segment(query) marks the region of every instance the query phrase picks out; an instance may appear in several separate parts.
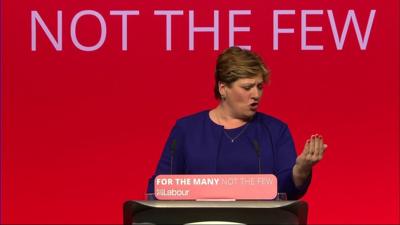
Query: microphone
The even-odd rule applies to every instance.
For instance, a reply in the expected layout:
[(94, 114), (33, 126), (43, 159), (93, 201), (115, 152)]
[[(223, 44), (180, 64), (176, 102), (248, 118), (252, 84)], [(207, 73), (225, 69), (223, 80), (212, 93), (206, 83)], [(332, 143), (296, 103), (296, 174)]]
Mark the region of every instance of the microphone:
[(263, 173), (262, 172), (261, 165), (261, 150), (258, 142), (254, 139), (253, 138), (252, 142), (254, 149), (255, 149), (258, 160), (258, 164), (259, 174)]
[(173, 166), (173, 162), (174, 156), (176, 149), (176, 139), (173, 139), (172, 143), (170, 147), (170, 173), (172, 176)]

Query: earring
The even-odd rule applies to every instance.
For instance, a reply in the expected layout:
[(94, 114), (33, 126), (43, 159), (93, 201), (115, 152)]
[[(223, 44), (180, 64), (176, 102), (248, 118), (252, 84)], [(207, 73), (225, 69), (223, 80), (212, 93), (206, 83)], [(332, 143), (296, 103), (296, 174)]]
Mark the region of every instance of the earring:
[(221, 95), (222, 100), (225, 100), (227, 98), (223, 95)]

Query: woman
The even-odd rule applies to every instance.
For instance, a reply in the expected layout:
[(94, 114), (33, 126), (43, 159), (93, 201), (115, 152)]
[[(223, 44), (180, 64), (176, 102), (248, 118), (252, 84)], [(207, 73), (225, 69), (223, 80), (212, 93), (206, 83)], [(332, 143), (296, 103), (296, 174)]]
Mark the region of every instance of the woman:
[(214, 109), (201, 112), (178, 120), (172, 130), (160, 159), (154, 176), (149, 180), (148, 193), (154, 193), (154, 177), (159, 174), (252, 174), (259, 173), (276, 175), (278, 179), (278, 192), (286, 193), (289, 200), (299, 198), (304, 195), (310, 183), (312, 167), (322, 159), (326, 147), (321, 136), (317, 134), (311, 136), (306, 142), (303, 152), (297, 157), (291, 134), (286, 124), (275, 118), (257, 111), (263, 92), (263, 85), (269, 81), (269, 72), (265, 67), (260, 57), (250, 51), (235, 47), (231, 47), (223, 52), (218, 58), (216, 68), (214, 93), (220, 104)]

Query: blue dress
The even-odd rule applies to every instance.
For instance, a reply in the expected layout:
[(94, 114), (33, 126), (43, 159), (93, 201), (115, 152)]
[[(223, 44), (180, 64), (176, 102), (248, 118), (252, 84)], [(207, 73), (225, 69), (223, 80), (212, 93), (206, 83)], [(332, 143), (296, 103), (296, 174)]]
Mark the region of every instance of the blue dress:
[(298, 199), (304, 195), (307, 190), (311, 180), (311, 174), (302, 187), (297, 189), (293, 181), (292, 169), (295, 164), (297, 155), (291, 134), (286, 124), (277, 119), (265, 114), (257, 112), (251, 121), (241, 127), (233, 129), (226, 129), (224, 132), (224, 127), (217, 124), (212, 121), (209, 116), (209, 109), (198, 113), (178, 120), (172, 130), (166, 143), (157, 167), (155, 174), (149, 179), (147, 193), (154, 193), (154, 177), (160, 174), (256, 174), (260, 173), (267, 174), (275, 174), (278, 179), (278, 192), (287, 194), (287, 198), (290, 200)]

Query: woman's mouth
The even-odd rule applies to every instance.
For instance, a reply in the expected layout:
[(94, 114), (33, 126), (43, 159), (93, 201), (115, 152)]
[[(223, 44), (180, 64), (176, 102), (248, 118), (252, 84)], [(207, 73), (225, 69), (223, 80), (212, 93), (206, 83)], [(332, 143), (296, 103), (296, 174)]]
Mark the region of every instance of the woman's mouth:
[(258, 102), (255, 102), (250, 104), (250, 109), (252, 110), (256, 110), (258, 107)]

